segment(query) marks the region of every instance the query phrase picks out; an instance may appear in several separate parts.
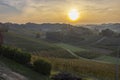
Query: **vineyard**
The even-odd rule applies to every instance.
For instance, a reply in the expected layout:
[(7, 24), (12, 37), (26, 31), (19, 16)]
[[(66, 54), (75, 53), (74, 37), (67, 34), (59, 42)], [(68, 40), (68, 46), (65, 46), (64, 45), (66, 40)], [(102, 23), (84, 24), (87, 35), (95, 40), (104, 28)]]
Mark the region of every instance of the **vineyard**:
[(32, 52), (33, 55), (45, 57), (58, 58), (62, 58), (71, 59), (75, 59), (77, 57), (75, 57), (68, 52), (63, 49), (55, 50), (50, 50), (46, 51), (44, 50), (42, 51), (38, 49), (38, 50)]
[[(47, 60), (51, 62), (52, 66), (52, 70), (55, 71), (61, 72), (64, 71), (79, 75), (80, 76), (88, 77), (99, 78), (101, 80), (115, 80), (115, 64), (107, 63), (106, 57), (102, 57), (103, 55), (107, 55), (105, 54), (99, 55), (99, 53), (88, 53), (82, 54), (78, 52), (88, 51), (88, 49), (86, 48), (77, 47), (66, 44), (60, 44), (62, 43), (54, 44), (50, 43), (37, 39), (23, 36), (15, 34), (16, 33), (9, 32), (5, 34), (5, 45), (11, 46), (14, 47), (20, 48), (25, 51), (30, 52), (32, 55), (33, 53), (32, 61), (36, 60), (38, 58), (42, 58)], [(76, 57), (71, 54), (66, 50), (68, 49), (70, 50), (79, 56), (82, 57), (84, 57), (84, 59), (80, 58), (81, 59), (76, 59)], [(86, 58), (95, 58), (95, 60), (85, 59)], [(109, 61), (111, 61), (114, 59), (108, 57)], [(92, 56), (89, 56), (90, 55)], [(120, 73), (119, 74), (120, 76)]]
[[(64, 71), (69, 72), (82, 76), (89, 77), (87, 76), (92, 77), (99, 78), (101, 80), (115, 80), (115, 66), (114, 64), (104, 63), (92, 61), (88, 60), (90, 61), (79, 59), (80, 60), (76, 59), (68, 59), (54, 58), (50, 58), (46, 57), (48, 58), (44, 57), (45, 58), (41, 57), (44, 59), (45, 59), (51, 62), (51, 63), (53, 67), (53, 71)], [(32, 61), (33, 61), (38, 58), (42, 58), (37, 56), (36, 56), (33, 56)], [(119, 74), (120, 76), (120, 71)]]
[(45, 57), (44, 56), (52, 57), (57, 58), (55, 57), (60, 58), (76, 58), (72, 55), (68, 53), (70, 52), (68, 52), (62, 48), (61, 48), (50, 43), (45, 42), (41, 40), (38, 40), (34, 38), (25, 37), (11, 32), (7, 33), (5, 35), (5, 43), (6, 45), (19, 48), (27, 52), (29, 52), (34, 55), (41, 56)]
[(53, 49), (53, 50), (58, 48), (51, 45), (52, 44), (39, 40), (37, 40), (37, 39), (24, 36), (22, 36), (12, 32), (9, 32), (3, 35), (5, 36), (4, 39), (5, 37), (4, 41), (5, 39), (5, 44), (9, 46), (10, 44), (10, 46), (20, 48), (24, 50), (25, 51), (29, 51), (29, 52), (33, 51), (37, 49), (44, 50), (46, 50), (51, 49), (49, 50)]

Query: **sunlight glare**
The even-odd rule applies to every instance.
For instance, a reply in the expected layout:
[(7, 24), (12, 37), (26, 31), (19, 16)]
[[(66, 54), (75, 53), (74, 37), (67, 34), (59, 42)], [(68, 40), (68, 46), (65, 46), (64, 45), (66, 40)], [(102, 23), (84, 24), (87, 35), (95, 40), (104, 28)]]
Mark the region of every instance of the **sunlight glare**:
[(70, 20), (74, 21), (78, 19), (79, 17), (79, 13), (76, 9), (72, 9), (68, 14), (68, 15), (70, 19)]

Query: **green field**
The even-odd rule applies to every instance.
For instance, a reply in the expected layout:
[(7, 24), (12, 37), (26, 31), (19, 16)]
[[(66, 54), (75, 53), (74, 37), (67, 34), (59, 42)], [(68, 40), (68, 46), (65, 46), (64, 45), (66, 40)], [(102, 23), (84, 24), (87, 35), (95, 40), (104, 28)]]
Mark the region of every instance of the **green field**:
[(86, 49), (74, 46), (68, 44), (62, 43), (57, 43), (56, 45), (62, 48), (71, 50), (72, 52), (76, 52), (85, 51)]
[(117, 63), (120, 64), (120, 58), (117, 62), (117, 59), (115, 57), (107, 56), (102, 56), (95, 59), (95, 60), (107, 62), (115, 64)]

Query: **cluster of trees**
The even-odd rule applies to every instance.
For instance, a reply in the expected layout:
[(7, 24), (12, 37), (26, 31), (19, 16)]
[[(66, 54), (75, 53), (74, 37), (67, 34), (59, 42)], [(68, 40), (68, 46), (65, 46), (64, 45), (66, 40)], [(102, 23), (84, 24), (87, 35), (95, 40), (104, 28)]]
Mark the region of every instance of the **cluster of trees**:
[(4, 44), (3, 43), (3, 37), (2, 33), (4, 32), (8, 32), (9, 28), (8, 25), (0, 23), (0, 45)]
[(47, 76), (50, 75), (51, 69), (51, 64), (48, 62), (44, 60), (39, 59), (34, 61), (33, 64), (29, 64), (31, 63), (31, 54), (23, 52), (21, 50), (14, 48), (12, 48), (4, 46), (0, 46), (0, 55), (7, 58), (15, 61), (21, 64), (23, 64), (29, 67), (30, 68), (31, 68), (36, 71), (40, 73), (40, 74), (47, 75)]
[(47, 32), (46, 35), (46, 39), (52, 41), (57, 42), (61, 42), (59, 41), (64, 42), (78, 42), (82, 40), (83, 40), (85, 39), (81, 37), (80, 34), (79, 34), (72, 32), (67, 33), (69, 32), (66, 33), (62, 32)]
[(59, 30), (60, 31), (51, 31), (46, 33), (46, 39), (48, 40), (60, 42), (61, 41), (68, 42), (72, 43), (70, 42), (77, 42), (85, 40), (84, 37), (84, 36), (93, 35), (94, 34), (93, 31), (89, 30), (91, 29), (80, 27), (74, 27), (70, 26), (72, 27), (69, 26), (68, 28)]
[(113, 30), (109, 29), (105, 29), (103, 30), (99, 33), (99, 34), (103, 36), (112, 37), (119, 37), (120, 35), (120, 33), (114, 32)]
[(56, 41), (54, 42), (58, 41), (57, 42), (62, 40), (63, 38), (62, 39), (63, 35), (61, 32), (47, 32), (46, 35), (46, 39), (52, 41)]
[(9, 28), (10, 27), (6, 24), (0, 23), (0, 32), (8, 32)]
[(35, 35), (36, 38), (40, 38), (40, 33), (36, 33), (36, 37)]

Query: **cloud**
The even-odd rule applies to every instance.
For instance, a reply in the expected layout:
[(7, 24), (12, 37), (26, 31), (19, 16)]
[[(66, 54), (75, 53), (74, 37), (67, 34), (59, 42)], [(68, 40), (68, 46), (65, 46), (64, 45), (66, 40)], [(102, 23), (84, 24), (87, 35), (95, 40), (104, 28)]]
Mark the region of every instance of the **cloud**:
[(27, 3), (27, 0), (0, 0), (0, 2), (4, 3), (17, 8), (17, 9), (21, 9), (25, 7)]
[(9, 15), (13, 14), (16, 15), (14, 14), (18, 14), (22, 13), (23, 9), (25, 8), (26, 2), (25, 0), (0, 0), (0, 14), (4, 15), (8, 14), (6, 15), (11, 14)]
[[(61, 11), (65, 10), (65, 9), (67, 5), (67, 0), (29, 0), (27, 4), (29, 5), (27, 6), (26, 10), (35, 11), (36, 9), (36, 12), (40, 12), (44, 13), (47, 12), (51, 13), (52, 12)], [(64, 5), (64, 9), (63, 7)]]
[[(120, 4), (119, 6), (120, 0), (0, 0), (0, 20), (4, 19), (5, 22), (5, 20), (12, 21), (18, 21), (18, 17), (21, 21), (37, 21), (35, 20), (40, 21), (54, 21), (61, 20), (61, 21), (65, 18), (68, 12), (71, 8), (75, 8), (79, 10), (83, 16), (87, 16), (88, 19), (90, 13), (92, 16), (93, 14), (99, 16), (104, 16), (106, 14), (110, 16), (114, 13), (119, 16), (118, 13), (120, 13), (120, 8), (119, 10)], [(100, 15), (97, 15), (98, 14)], [(63, 16), (63, 19), (62, 18)]]
[(45, 3), (56, 3), (67, 2), (69, 0), (30, 0), (37, 3), (42, 3), (40, 2)]
[(21, 12), (14, 7), (4, 3), (0, 3), (0, 14), (5, 14), (3, 15), (8, 14), (12, 14), (19, 13)]

